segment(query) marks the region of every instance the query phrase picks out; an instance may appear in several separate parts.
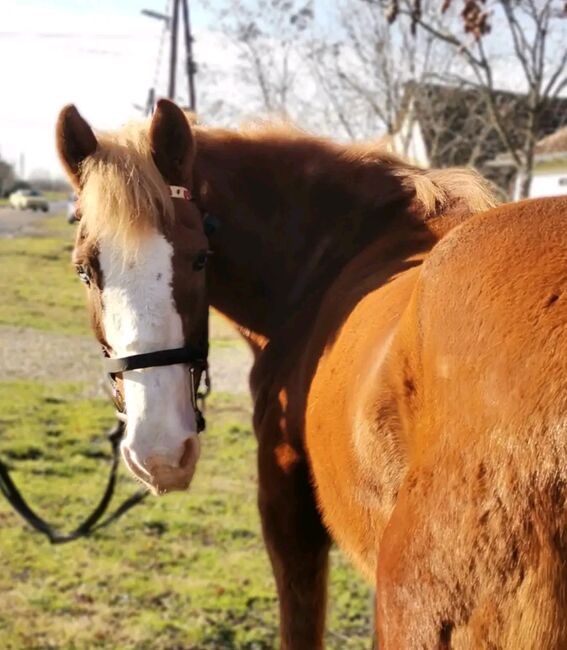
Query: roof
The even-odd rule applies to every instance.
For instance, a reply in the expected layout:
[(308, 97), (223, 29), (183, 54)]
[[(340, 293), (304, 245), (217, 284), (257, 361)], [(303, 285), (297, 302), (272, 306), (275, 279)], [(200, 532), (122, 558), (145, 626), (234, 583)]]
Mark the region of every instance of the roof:
[[(542, 138), (536, 145), (535, 150), (534, 161), (541, 164), (560, 161), (567, 159), (567, 126), (561, 128), (555, 132)], [(511, 165), (511, 155), (507, 152), (503, 152), (497, 156), (487, 164), (493, 167), (506, 167)]]
[[(442, 167), (454, 165), (472, 165), (502, 186), (507, 183), (496, 176), (504, 172), (486, 163), (497, 157), (501, 160), (507, 149), (489, 116), (490, 109), (482, 90), (469, 86), (463, 87), (411, 82), (406, 87), (398, 122), (399, 127), (408, 118), (417, 120), (420, 125), (431, 166)], [(497, 90), (494, 94), (495, 101), (510, 133), (514, 145), (519, 147), (525, 138), (528, 116), (526, 95)], [(548, 99), (542, 113), (536, 138), (545, 138), (567, 125), (567, 98)], [(567, 146), (567, 129), (559, 139)], [(509, 129), (511, 123), (515, 129)]]
[(542, 139), (536, 144), (535, 151), (536, 155), (555, 154), (567, 154), (567, 126), (566, 126), (547, 136)]

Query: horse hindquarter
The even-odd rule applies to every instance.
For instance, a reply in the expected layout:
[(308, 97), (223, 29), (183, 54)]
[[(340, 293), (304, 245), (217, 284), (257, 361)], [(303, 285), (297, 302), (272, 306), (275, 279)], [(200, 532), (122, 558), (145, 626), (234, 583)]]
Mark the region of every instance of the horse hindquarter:
[[(399, 411), (406, 413), (408, 467), (389, 523), (380, 546), (377, 573), (380, 648), (489, 648), (558, 650), (567, 647), (567, 345), (567, 295), (563, 294), (567, 277), (567, 199), (549, 199), (505, 206), (473, 218), (442, 241), (425, 263), (410, 309), (403, 321), (389, 369)], [(411, 396), (403, 393), (402, 384), (410, 373), (413, 390)]]

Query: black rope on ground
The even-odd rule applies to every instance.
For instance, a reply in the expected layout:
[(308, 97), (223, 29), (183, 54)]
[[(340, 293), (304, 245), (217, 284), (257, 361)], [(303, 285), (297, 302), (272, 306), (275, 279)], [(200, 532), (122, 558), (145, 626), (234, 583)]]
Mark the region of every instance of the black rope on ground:
[(112, 449), (112, 460), (110, 472), (105, 491), (97, 506), (93, 511), (76, 529), (69, 533), (61, 533), (56, 530), (35, 512), (27, 503), (16, 486), (10, 475), (7, 465), (0, 461), (0, 490), (14, 509), (23, 518), (36, 530), (46, 536), (52, 544), (61, 544), (70, 542), (83, 537), (87, 537), (93, 533), (107, 526), (118, 519), (129, 510), (142, 501), (149, 493), (145, 490), (139, 490), (118, 506), (116, 510), (103, 520), (99, 521), (107, 510), (115, 489), (117, 474), (120, 461), (119, 446), (124, 433), (124, 422), (119, 420), (114, 428), (109, 432), (108, 436)]

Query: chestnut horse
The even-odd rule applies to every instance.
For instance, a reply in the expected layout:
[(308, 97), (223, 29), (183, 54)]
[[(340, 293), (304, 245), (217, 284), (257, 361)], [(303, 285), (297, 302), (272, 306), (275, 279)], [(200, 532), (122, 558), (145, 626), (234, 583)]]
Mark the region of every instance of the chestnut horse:
[[(185, 345), (202, 337), (206, 300), (233, 321), (256, 352), (251, 378), (258, 451), (260, 515), (279, 594), (282, 649), (315, 650), (323, 647), (328, 557), (331, 535), (377, 589), (377, 630), (381, 650), (424, 649), (567, 649), (567, 350), (567, 198), (544, 199), (492, 208), (492, 198), (476, 175), (462, 170), (426, 171), (414, 168), (373, 146), (342, 146), (281, 126), (232, 131), (195, 126), (174, 104), (161, 100), (150, 123), (97, 137), (72, 106), (62, 110), (57, 128), (59, 153), (80, 195), (83, 217), (74, 255), (89, 289), (94, 328), (109, 355), (136, 354)], [(199, 453), (185, 371), (179, 365), (124, 372), (119, 388), (128, 411), (128, 433), (123, 446), (126, 462), (139, 478), (159, 492), (187, 487)], [(222, 226), (207, 239), (200, 219), (205, 212), (216, 216)], [(204, 285), (198, 251), (213, 249)]]

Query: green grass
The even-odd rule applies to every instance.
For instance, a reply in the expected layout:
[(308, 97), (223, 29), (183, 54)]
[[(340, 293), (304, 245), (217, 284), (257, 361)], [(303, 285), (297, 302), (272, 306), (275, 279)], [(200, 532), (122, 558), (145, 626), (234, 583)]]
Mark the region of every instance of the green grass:
[[(7, 650), (56, 649), (217, 650), (266, 650), (278, 647), (275, 586), (261, 538), (259, 518), (256, 507), (256, 443), (250, 428), (250, 403), (248, 397), (213, 393), (207, 411), (208, 427), (195, 480), (189, 491), (160, 498), (151, 497), (110, 527), (85, 540), (62, 546), (51, 546), (43, 536), (31, 531), (0, 497), (0, 647)], [(72, 529), (99, 499), (106, 480), (109, 451), (103, 432), (113, 422), (112, 409), (106, 401), (85, 400), (85, 387), (69, 378), (69, 383), (0, 382), (0, 457), (12, 467), (15, 480), (35, 507), (49, 520), (65, 530)], [(42, 238), (0, 239), (0, 323), (53, 331), (89, 334), (83, 303), (83, 289), (70, 268), (69, 259), (73, 230), (60, 215), (44, 220)], [(361, 649), (370, 647), (370, 594), (366, 586), (338, 552), (334, 550), (327, 644), (328, 649)], [(241, 345), (224, 320), (213, 318), (213, 345)], [(115, 503), (138, 488), (122, 467)]]
[(72, 333), (88, 333), (88, 321), (84, 304), (84, 291), (74, 274), (70, 261), (72, 246), (71, 242), (64, 239), (49, 236), (41, 238), (0, 239), (0, 294), (2, 298), (2, 306), (0, 310), (0, 324), (30, 327), (45, 330)]
[[(0, 575), (0, 636), (3, 648), (122, 648), (267, 649), (276, 647), (276, 611), (275, 588), (260, 534), (256, 503), (255, 441), (249, 427), (250, 407), (247, 398), (221, 394), (212, 397), (208, 414), (210, 426), (202, 440), (203, 448), (198, 473), (189, 492), (161, 498), (150, 498), (111, 527), (96, 533), (94, 537), (64, 546), (53, 546), (26, 526), (0, 499), (2, 571)], [(113, 420), (108, 403), (80, 399), (80, 386), (69, 384), (42, 385), (34, 382), (0, 383), (0, 455), (15, 469), (14, 477), (32, 503), (48, 518), (66, 530), (77, 524), (100, 495), (106, 476), (108, 448), (102, 432)], [(329, 648), (368, 648), (370, 598), (367, 589), (339, 555), (335, 553), (331, 598)], [(134, 491), (135, 483), (122, 471), (117, 500)]]

